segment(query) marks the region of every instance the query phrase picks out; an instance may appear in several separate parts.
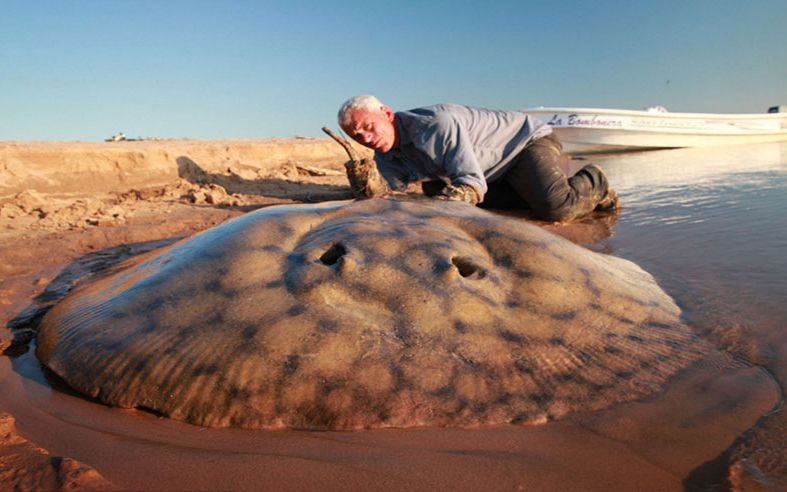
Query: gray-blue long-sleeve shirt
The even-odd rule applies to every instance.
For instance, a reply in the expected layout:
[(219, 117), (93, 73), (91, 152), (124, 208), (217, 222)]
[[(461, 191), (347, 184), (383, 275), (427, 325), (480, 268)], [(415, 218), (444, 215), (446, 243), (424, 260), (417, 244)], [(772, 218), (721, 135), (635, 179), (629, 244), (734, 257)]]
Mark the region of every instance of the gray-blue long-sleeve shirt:
[(375, 152), (375, 161), (380, 172), (393, 190), (403, 190), (408, 183), (435, 179), (454, 184), (467, 184), (472, 186), (483, 196), (487, 190), (487, 184), (503, 175), (513, 159), (527, 144), (552, 132), (551, 127), (522, 112), (490, 110), (453, 104), (440, 104), (395, 113), (395, 123), (399, 137), (399, 146), (385, 153)]

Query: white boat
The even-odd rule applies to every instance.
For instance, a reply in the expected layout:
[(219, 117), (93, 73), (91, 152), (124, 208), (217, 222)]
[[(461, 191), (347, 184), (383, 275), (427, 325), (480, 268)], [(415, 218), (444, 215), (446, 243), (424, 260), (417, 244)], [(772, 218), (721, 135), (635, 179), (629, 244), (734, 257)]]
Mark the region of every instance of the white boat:
[(769, 109), (769, 113), (757, 114), (672, 113), (661, 107), (649, 108), (643, 111), (587, 108), (541, 107), (522, 110), (540, 120), (551, 125), (563, 143), (565, 152), (576, 153), (609, 152), (666, 148), (695, 147), (747, 143), (755, 143), (787, 140), (787, 107), (776, 106)]

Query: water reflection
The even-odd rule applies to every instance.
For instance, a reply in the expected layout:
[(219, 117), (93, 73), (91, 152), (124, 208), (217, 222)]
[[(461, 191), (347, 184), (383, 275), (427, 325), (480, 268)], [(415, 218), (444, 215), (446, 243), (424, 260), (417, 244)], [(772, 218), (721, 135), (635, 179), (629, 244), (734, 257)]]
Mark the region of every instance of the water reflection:
[(722, 297), (722, 304), (735, 305), (749, 294), (774, 307), (773, 316), (786, 316), (782, 305), (787, 288), (787, 214), (783, 213), (787, 200), (787, 144), (763, 144), (751, 146), (724, 147), (709, 149), (688, 149), (603, 157), (596, 160), (607, 170), (611, 180), (619, 190), (623, 201), (622, 216), (610, 244), (615, 254), (632, 259), (660, 278), (684, 306), (690, 307), (695, 299), (687, 298), (687, 284), (696, 288), (712, 286), (712, 292), (705, 292), (703, 296)]
[(717, 147), (667, 150), (591, 156), (585, 160), (572, 162), (572, 168), (578, 169), (589, 161), (601, 164), (611, 177), (616, 188), (621, 192), (635, 191), (639, 193), (652, 187), (667, 188), (672, 186), (681, 187), (688, 183), (711, 182), (728, 175), (735, 175), (753, 172), (757, 173), (770, 170), (785, 172), (787, 168), (787, 143), (766, 143), (764, 144), (727, 146)]
[[(686, 319), (702, 335), (712, 340), (721, 348), (768, 369), (785, 392), (787, 377), (787, 257), (787, 143), (768, 144), (702, 149), (686, 149), (599, 157), (592, 159), (604, 167), (623, 200), (621, 219), (608, 243), (614, 254), (634, 261), (653, 274), (665, 290), (675, 298), (684, 311)], [(780, 410), (759, 423), (754, 437), (746, 437), (733, 448), (754, 467), (748, 474), (751, 478), (763, 473), (771, 483), (787, 484), (787, 454), (783, 442), (783, 429), (787, 429), (787, 416)]]

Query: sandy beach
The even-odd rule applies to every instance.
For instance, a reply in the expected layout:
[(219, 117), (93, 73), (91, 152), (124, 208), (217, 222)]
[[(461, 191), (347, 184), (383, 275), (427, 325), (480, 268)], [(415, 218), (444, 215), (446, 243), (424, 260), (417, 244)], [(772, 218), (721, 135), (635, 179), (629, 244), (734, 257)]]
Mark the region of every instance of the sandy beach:
[[(344, 151), (329, 139), (215, 141), (161, 140), (130, 142), (0, 142), (0, 351), (0, 489), (132, 489), (357, 490), (696, 490), (712, 486), (753, 489), (760, 485), (743, 460), (730, 458), (736, 442), (780, 403), (781, 389), (771, 373), (758, 364), (725, 351), (680, 374), (654, 397), (535, 426), (482, 426), (469, 429), (420, 428), (349, 432), (265, 431), (202, 428), (158, 417), (143, 411), (114, 409), (75, 395), (43, 371), (33, 353), (36, 326), (42, 315), (81, 279), (139, 253), (152, 250), (258, 208), (281, 204), (351, 199), (343, 169)], [(605, 252), (605, 240), (614, 234), (614, 220), (594, 218), (568, 225), (539, 224), (590, 249)]]

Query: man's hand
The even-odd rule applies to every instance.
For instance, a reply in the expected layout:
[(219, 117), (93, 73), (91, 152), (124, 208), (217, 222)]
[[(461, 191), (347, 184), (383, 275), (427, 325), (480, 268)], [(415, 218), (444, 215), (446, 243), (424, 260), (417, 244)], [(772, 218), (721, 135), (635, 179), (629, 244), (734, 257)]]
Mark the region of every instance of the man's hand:
[(456, 185), (448, 185), (435, 195), (434, 198), (443, 200), (458, 201), (463, 201), (475, 206), (480, 200), (480, 196), (476, 189), (470, 185), (466, 184), (460, 184)]
[(348, 179), (354, 195), (358, 198), (366, 198), (383, 195), (389, 192), (389, 188), (379, 172), (373, 159), (364, 158), (360, 160), (351, 160), (345, 163), (346, 170)]
[(355, 198), (368, 198), (386, 194), (390, 191), (385, 181), (380, 174), (373, 159), (363, 158), (355, 151), (349, 141), (335, 134), (327, 127), (323, 127), (322, 130), (343, 147), (349, 156), (350, 160), (345, 163), (346, 173)]

